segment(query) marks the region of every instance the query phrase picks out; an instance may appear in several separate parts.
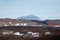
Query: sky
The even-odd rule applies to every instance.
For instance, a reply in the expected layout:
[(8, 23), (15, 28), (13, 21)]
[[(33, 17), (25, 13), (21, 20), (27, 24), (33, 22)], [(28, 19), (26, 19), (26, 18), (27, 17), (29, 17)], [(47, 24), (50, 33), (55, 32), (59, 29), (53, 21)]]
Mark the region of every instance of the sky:
[(42, 19), (60, 19), (60, 0), (0, 0), (0, 18), (15, 18), (28, 15), (35, 15)]

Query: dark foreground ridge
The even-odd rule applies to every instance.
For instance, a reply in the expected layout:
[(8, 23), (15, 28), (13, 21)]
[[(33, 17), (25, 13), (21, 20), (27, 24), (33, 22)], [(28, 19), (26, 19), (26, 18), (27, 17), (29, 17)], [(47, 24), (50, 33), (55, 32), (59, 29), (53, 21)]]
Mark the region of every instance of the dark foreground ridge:
[[(0, 26), (0, 40), (60, 40), (60, 28), (48, 27), (43, 27), (37, 26), (39, 27), (35, 26)], [(32, 32), (36, 33), (35, 32), (39, 33), (39, 34), (38, 38), (37, 36), (33, 37), (33, 35), (29, 34), (28, 36), (27, 32), (30, 32), (28, 31)], [(19, 32), (25, 35), (22, 36), (18, 35), (12, 35), (16, 32)], [(6, 33), (7, 31), (7, 33), (11, 32), (12, 30), (13, 34), (2, 34), (5, 32)], [(47, 32), (51, 32), (48, 34), (44, 34)]]

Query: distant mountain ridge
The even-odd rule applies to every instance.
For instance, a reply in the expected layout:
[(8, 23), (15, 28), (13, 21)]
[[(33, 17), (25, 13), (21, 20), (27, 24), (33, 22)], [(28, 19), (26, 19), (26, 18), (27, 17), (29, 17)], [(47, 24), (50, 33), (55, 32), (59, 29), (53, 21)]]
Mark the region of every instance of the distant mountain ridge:
[(40, 22), (40, 18), (34, 15), (30, 15), (26, 16), (18, 17), (18, 19), (22, 19), (29, 20), (39, 20)]

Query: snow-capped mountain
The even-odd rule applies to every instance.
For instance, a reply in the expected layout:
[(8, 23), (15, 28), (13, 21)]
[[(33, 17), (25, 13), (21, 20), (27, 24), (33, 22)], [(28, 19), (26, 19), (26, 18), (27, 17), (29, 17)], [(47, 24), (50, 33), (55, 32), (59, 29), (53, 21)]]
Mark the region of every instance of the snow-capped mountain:
[(22, 19), (29, 20), (40, 20), (40, 18), (34, 15), (30, 15), (26, 16), (18, 17), (18, 19)]

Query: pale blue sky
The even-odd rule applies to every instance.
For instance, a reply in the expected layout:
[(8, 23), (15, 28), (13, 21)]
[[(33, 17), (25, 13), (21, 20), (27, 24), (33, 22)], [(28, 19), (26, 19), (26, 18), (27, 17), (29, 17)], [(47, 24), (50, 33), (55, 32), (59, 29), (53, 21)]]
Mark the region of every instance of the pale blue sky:
[(11, 18), (16, 18), (22, 16), (31, 15), (35, 15), (41, 18), (42, 19), (60, 19), (60, 0), (0, 0), (0, 18), (10, 17)]

